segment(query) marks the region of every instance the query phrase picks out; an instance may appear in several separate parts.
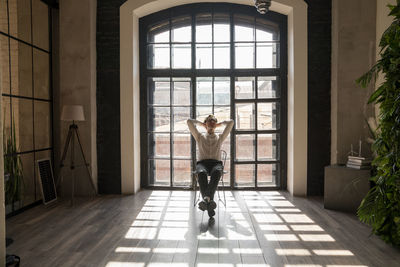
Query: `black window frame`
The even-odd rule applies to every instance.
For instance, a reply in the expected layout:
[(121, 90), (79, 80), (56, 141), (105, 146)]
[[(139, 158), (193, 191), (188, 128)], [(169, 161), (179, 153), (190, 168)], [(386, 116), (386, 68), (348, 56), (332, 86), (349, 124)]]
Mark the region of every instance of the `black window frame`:
[[(32, 101), (32, 127), (33, 149), (31, 150), (19, 151), (14, 154), (18, 155), (33, 154), (33, 180), (35, 197), (34, 202), (18, 208), (17, 210), (15, 207), (15, 203), (12, 203), (12, 209), (10, 213), (6, 214), (6, 219), (16, 215), (25, 210), (40, 204), (42, 201), (41, 197), (37, 198), (38, 193), (41, 189), (36, 176), (36, 153), (46, 151), (50, 152), (50, 157), (53, 163), (54, 161), (54, 133), (53, 112), (54, 108), (53, 91), (53, 48), (52, 37), (53, 21), (52, 14), (54, 6), (51, 5), (45, 1), (39, 0), (48, 7), (48, 48), (47, 50), (34, 44), (33, 21), (33, 0), (29, 0), (30, 8), (30, 30), (31, 38), (30, 42), (10, 34), (10, 28), (9, 0), (6, 1), (7, 17), (7, 32), (0, 31), (0, 35), (8, 38), (9, 72), (9, 93), (2, 93), (2, 98), (6, 97), (10, 99), (10, 110), (13, 112), (12, 99), (22, 99)], [(12, 85), (11, 50), (11, 40), (24, 44), (31, 49), (32, 84), (32, 96), (25, 96), (12, 94)], [(35, 101), (49, 103), (50, 113), (50, 147), (35, 149)], [(49, 99), (35, 97), (34, 74), (34, 49), (43, 53), (48, 54), (49, 65)], [(10, 112), (10, 120), (12, 123), (14, 113)], [(16, 155), (4, 154), (3, 157), (11, 157)], [(11, 124), (11, 135), (14, 130)], [(52, 167), (54, 173), (54, 165)]]
[[(187, 77), (191, 79), (192, 92), (191, 117), (196, 118), (196, 77), (230, 77), (231, 96), (230, 103), (231, 118), (235, 118), (235, 104), (244, 100), (235, 100), (234, 89), (235, 77), (255, 77), (256, 81), (258, 77), (271, 76), (278, 77), (280, 81), (280, 95), (278, 99), (280, 104), (280, 128), (276, 131), (260, 131), (254, 130), (258, 133), (270, 133), (279, 131), (280, 139), (279, 159), (276, 161), (280, 164), (278, 179), (276, 186), (264, 187), (258, 187), (256, 181), (254, 187), (235, 187), (234, 179), (234, 162), (236, 127), (231, 133), (231, 148), (230, 157), (231, 161), (230, 184), (227, 188), (238, 190), (269, 190), (286, 189), (287, 185), (287, 72), (287, 16), (270, 11), (264, 15), (259, 14), (253, 6), (225, 3), (195, 3), (174, 7), (148, 15), (139, 19), (139, 44), (140, 66), (140, 97), (141, 157), (141, 186), (145, 188), (168, 189), (182, 189), (182, 187), (166, 186), (152, 186), (150, 182), (148, 149), (148, 104), (147, 80), (151, 77), (175, 77)], [(233, 14), (241, 14), (271, 21), (278, 24), (280, 29), (279, 64), (277, 68), (257, 68), (255, 61), (253, 69), (235, 69), (235, 50)], [(173, 69), (171, 64), (169, 69), (147, 69), (147, 29), (152, 25), (177, 17), (188, 14), (192, 17), (191, 60), (191, 69)], [(195, 23), (196, 13), (229, 13), (230, 21), (230, 69), (196, 69), (195, 46)], [(191, 137), (192, 157), (192, 166), (195, 166), (196, 150), (196, 144), (193, 137)], [(271, 101), (267, 100), (260, 100), (256, 98), (250, 100), (255, 103)], [(253, 162), (257, 167), (257, 157)], [(242, 164), (247, 162), (235, 162), (235, 164)], [(245, 131), (238, 131), (244, 134)], [(172, 180), (172, 171), (170, 179)]]

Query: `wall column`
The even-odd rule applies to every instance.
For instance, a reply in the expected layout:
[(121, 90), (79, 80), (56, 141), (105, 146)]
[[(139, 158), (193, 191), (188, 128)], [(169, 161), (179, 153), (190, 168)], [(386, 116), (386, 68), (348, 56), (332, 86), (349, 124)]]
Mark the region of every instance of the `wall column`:
[(362, 147), (362, 156), (371, 156), (371, 145), (365, 142), (369, 135), (368, 126), (366, 122), (367, 118), (373, 116), (373, 106), (367, 104), (369, 97), (373, 90), (373, 85), (364, 90), (354, 81), (371, 68), (375, 62), (376, 10), (376, 0), (355, 0), (351, 1), (343, 0), (332, 0), (332, 69), (331, 104), (331, 164), (344, 164), (347, 160), (347, 155), (350, 149), (352, 143), (354, 150), (358, 151), (359, 147), (358, 145), (360, 138), (363, 144)]
[[(97, 162), (96, 139), (96, 10), (97, 0), (71, 0), (69, 1), (60, 1), (59, 23), (60, 27), (60, 90), (57, 101), (59, 104), (54, 113), (54, 119), (59, 120), (63, 105), (70, 105), (72, 104), (83, 105), (86, 120), (83, 122), (77, 122), (79, 129), (80, 136), (86, 159), (90, 165), (93, 181), (97, 188)], [(92, 189), (84, 166), (75, 168), (75, 189), (76, 195), (88, 195), (92, 194)], [(56, 160), (55, 164), (59, 164), (60, 156), (64, 147), (66, 136), (68, 130), (69, 122), (60, 122), (59, 135), (54, 137), (59, 139), (60, 147), (55, 150)], [(68, 155), (62, 173), (65, 178), (61, 187), (63, 194), (68, 194), (71, 188), (70, 183), (69, 157)], [(76, 165), (81, 165), (83, 162), (78, 145), (76, 145), (75, 150)]]

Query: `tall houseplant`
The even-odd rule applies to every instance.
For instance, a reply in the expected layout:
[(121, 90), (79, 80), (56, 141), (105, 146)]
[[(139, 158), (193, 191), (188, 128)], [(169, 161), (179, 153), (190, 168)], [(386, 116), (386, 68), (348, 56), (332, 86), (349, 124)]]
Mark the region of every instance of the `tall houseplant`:
[[(20, 157), (17, 153), (16, 140), (15, 130), (10, 132), (12, 133), (8, 135), (3, 127), (3, 142), (4, 164), (4, 173), (9, 176), (9, 178), (5, 185), (5, 204), (13, 204), (17, 201), (22, 200), (22, 192), (25, 186), (23, 176), (23, 167), (22, 162)], [(15, 124), (13, 119), (13, 129), (15, 129)]]
[(376, 169), (376, 173), (371, 179), (375, 185), (371, 189), (363, 200), (358, 210), (358, 216), (360, 220), (372, 226), (372, 231), (379, 236), (386, 242), (400, 248), (400, 0), (394, 5), (388, 5), (390, 12), (389, 16), (394, 16), (394, 21), (383, 34), (379, 45), (381, 49), (380, 54), (381, 58), (370, 70), (356, 81), (364, 88), (373, 81), (375, 82), (378, 74), (384, 75), (384, 81), (370, 97), (368, 103), (373, 103), (379, 105), (380, 109), (378, 119), (378, 131), (372, 147), (377, 156), (372, 163)]

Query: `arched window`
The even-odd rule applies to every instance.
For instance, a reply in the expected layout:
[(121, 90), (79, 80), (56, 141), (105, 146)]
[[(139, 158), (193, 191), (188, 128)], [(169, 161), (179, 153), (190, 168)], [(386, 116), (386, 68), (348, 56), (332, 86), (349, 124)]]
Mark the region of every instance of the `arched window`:
[(141, 122), (142, 186), (189, 187), (192, 181), (191, 171), (196, 162), (196, 145), (186, 125), (187, 118), (196, 118), (202, 121), (208, 114), (214, 114), (219, 120), (234, 119), (235, 127), (223, 145), (223, 149), (229, 154), (225, 168), (228, 172), (224, 181), (232, 188), (244, 187), (249, 188), (280, 188), (285, 185), (286, 179), (287, 101), (286, 97), (287, 79), (287, 17), (273, 12), (261, 16), (254, 7), (231, 4), (207, 4), (203, 3), (180, 6), (149, 15), (140, 19)]

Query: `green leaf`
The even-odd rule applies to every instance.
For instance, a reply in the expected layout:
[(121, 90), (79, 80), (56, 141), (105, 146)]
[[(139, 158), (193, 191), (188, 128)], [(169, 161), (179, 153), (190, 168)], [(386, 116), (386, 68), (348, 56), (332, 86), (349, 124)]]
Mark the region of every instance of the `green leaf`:
[(385, 87), (384, 86), (380, 86), (378, 89), (373, 92), (368, 101), (368, 104), (375, 102), (385, 91)]
[(367, 87), (372, 81), (376, 81), (377, 74), (381, 73), (384, 81), (370, 96), (368, 103), (379, 104), (380, 110), (377, 123), (379, 131), (375, 131), (375, 140), (371, 147), (376, 154), (372, 164), (376, 169), (376, 173), (370, 179), (375, 185), (368, 193), (362, 201), (357, 211), (357, 215), (361, 221), (371, 225), (372, 229), (372, 233), (379, 235), (381, 239), (395, 246), (400, 247), (400, 137), (400, 0), (397, 0), (397, 5), (389, 5), (390, 15), (395, 17), (395, 19), (382, 35), (381, 39), (379, 43), (380, 48), (380, 60), (366, 73), (355, 81), (363, 87)]

